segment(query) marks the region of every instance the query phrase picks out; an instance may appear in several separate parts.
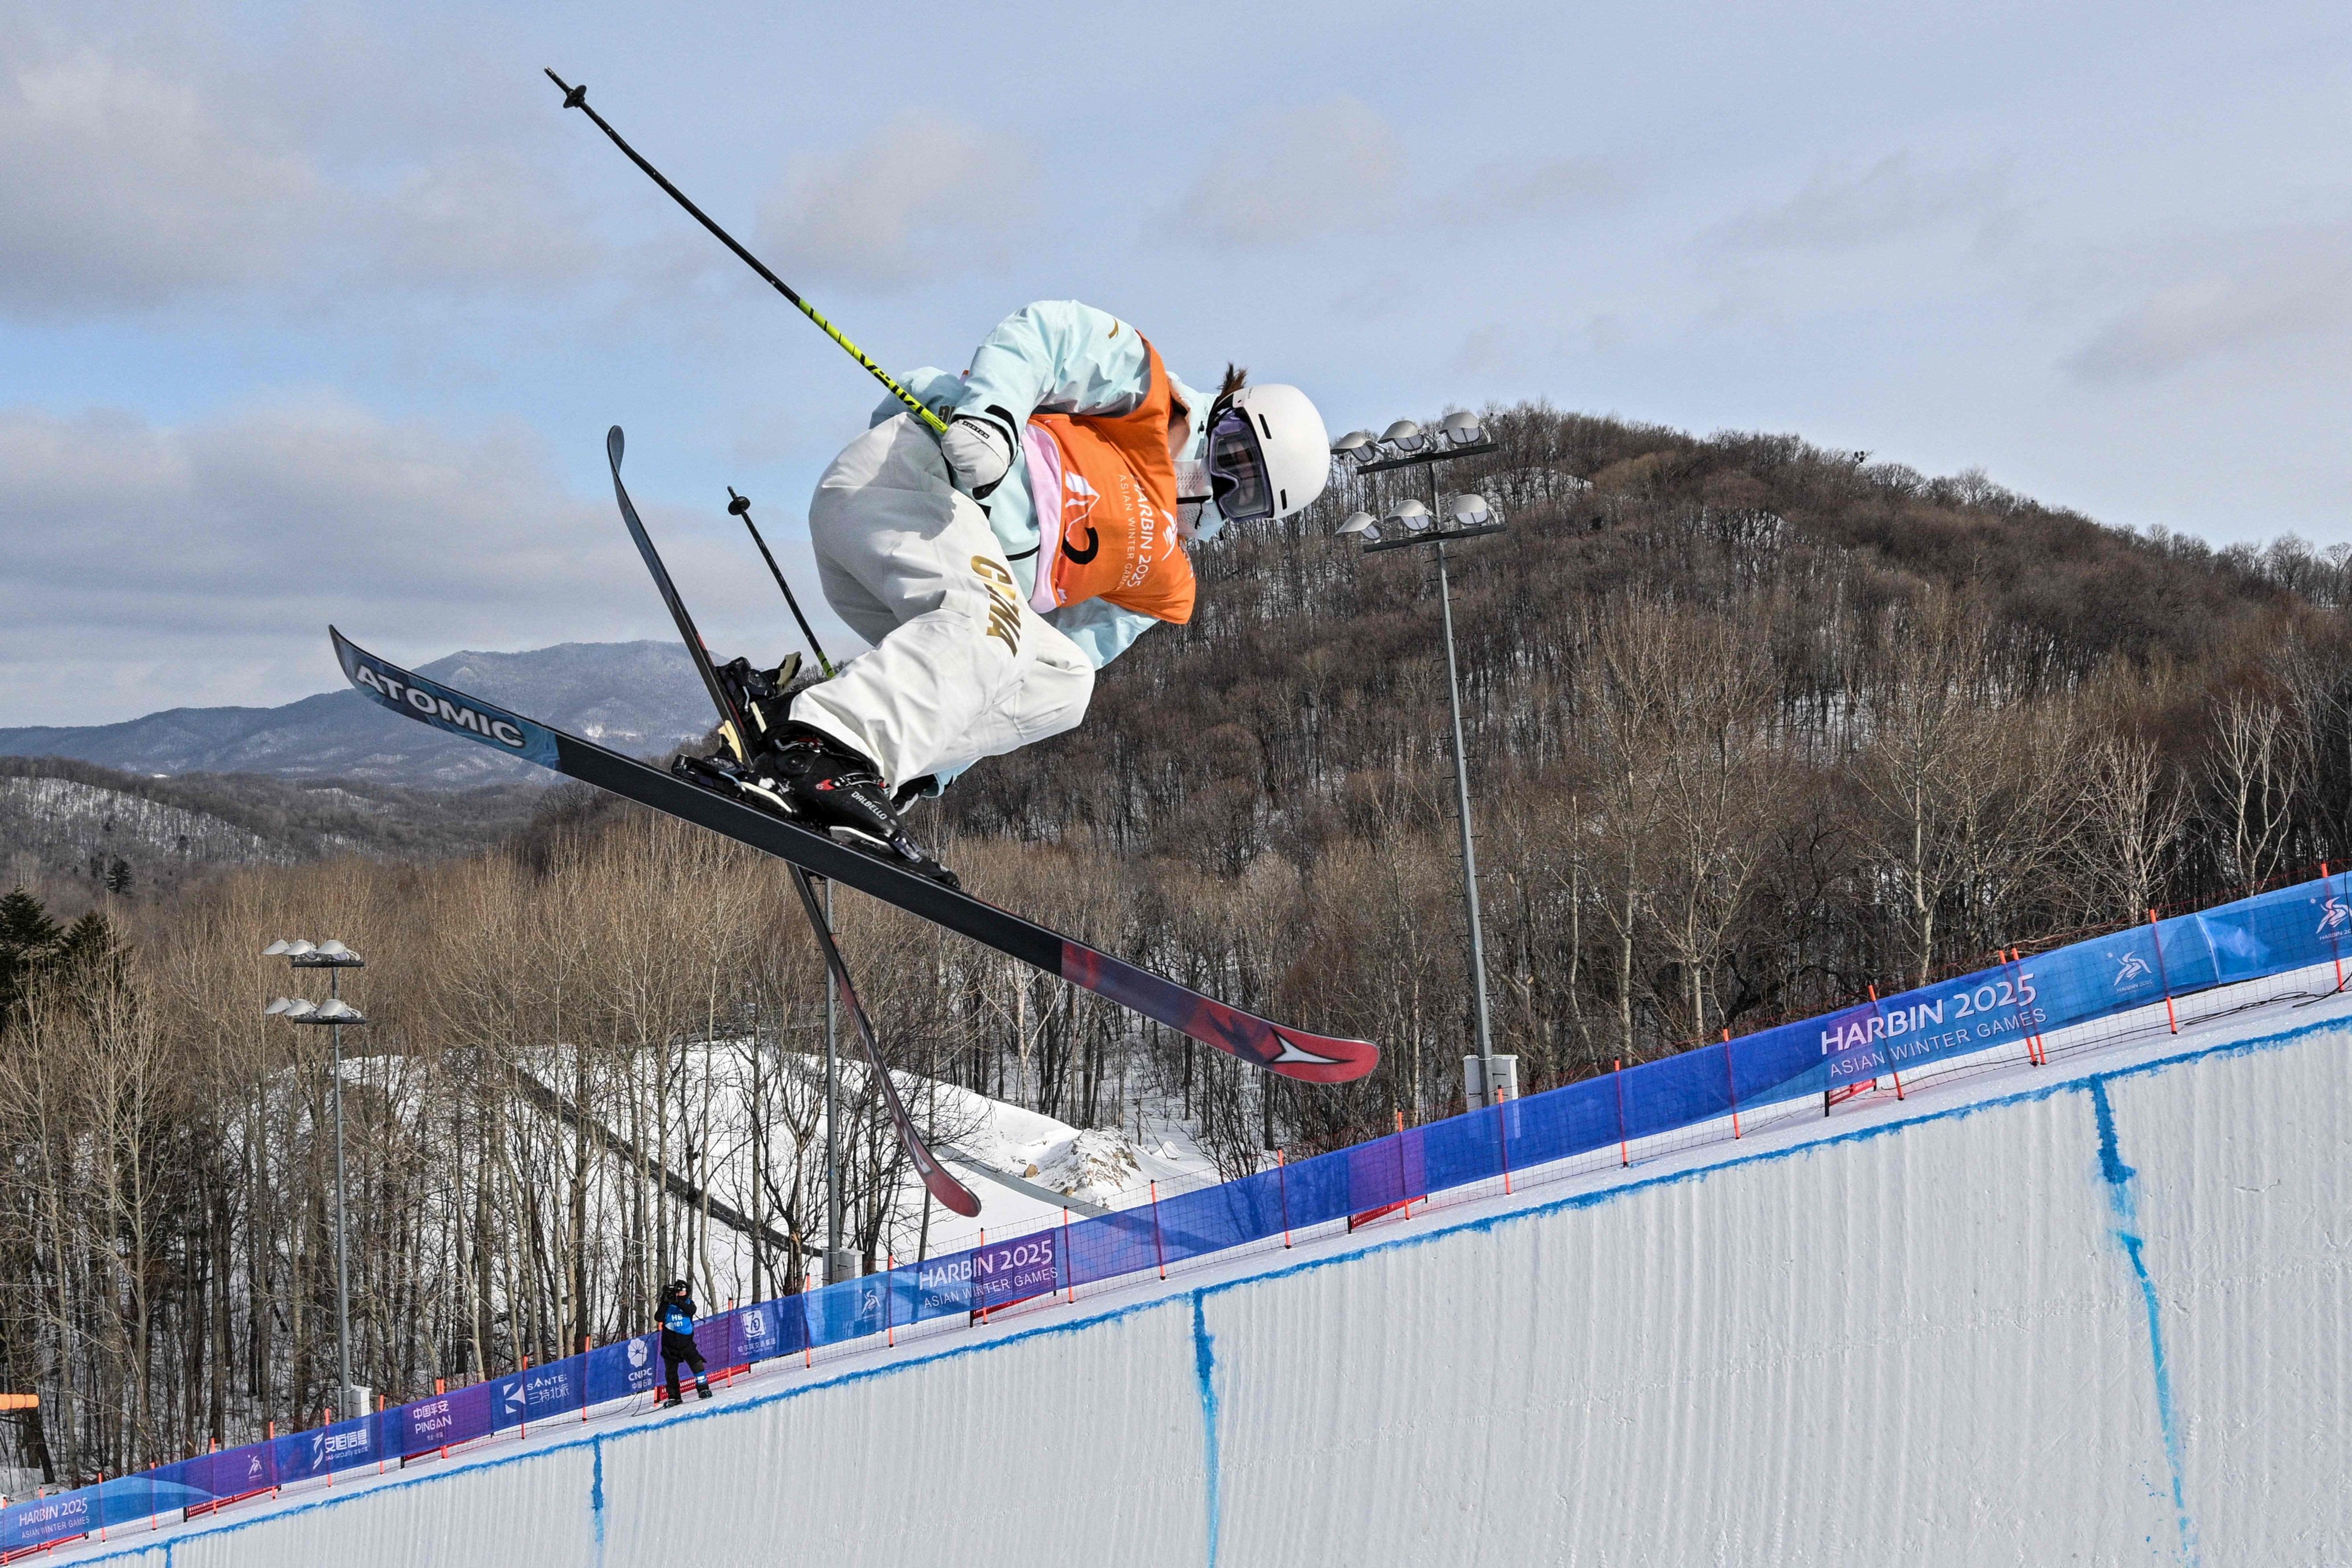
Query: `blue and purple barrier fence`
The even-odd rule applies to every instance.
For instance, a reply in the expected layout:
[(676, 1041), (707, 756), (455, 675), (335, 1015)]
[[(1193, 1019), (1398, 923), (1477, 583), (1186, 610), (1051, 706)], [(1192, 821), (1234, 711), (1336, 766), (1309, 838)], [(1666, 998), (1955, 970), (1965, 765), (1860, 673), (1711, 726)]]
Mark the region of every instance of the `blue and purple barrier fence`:
[[(2352, 891), (2341, 874), (2149, 924), (1537, 1094), (1236, 1180), (712, 1316), (698, 1326), (697, 1342), (711, 1367), (746, 1365), (1151, 1269), (1592, 1152), (1802, 1098), (2221, 986), (2343, 960), (2352, 942)], [(581, 1418), (592, 1408), (652, 1391), (661, 1378), (656, 1332), (365, 1416), (201, 1457), (0, 1510), (0, 1556), (345, 1470), (383, 1467), (536, 1423)]]

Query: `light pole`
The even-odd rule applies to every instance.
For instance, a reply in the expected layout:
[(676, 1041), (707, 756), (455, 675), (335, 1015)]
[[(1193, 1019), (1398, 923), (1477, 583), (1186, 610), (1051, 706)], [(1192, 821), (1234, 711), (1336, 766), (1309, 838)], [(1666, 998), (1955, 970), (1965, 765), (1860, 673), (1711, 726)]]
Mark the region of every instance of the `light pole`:
[[(1476, 1047), (1475, 1079), (1465, 1085), (1473, 1105), (1483, 1105), (1516, 1093), (1516, 1057), (1497, 1058), (1493, 1051), (1481, 913), (1445, 544), (1503, 531), (1497, 510), (1482, 495), (1465, 493), (1441, 500), (1436, 464), (1496, 450), (1475, 416), (1465, 412), (1450, 415), (1432, 432), (1412, 421), (1399, 419), (1376, 437), (1369, 429), (1351, 432), (1333, 444), (1334, 458), (1351, 460), (1362, 475), (1423, 467), (1429, 478), (1429, 504), (1409, 497), (1392, 504), (1380, 520), (1360, 510), (1341, 522), (1341, 536), (1361, 535), (1367, 553), (1424, 545), (1432, 547), (1435, 560), (1447, 674)], [(1382, 538), (1383, 526), (1395, 531), (1396, 537)]]
[(338, 940), (316, 944), (300, 939), (274, 941), (263, 956), (285, 956), (295, 969), (326, 969), (330, 972), (331, 999), (321, 1005), (304, 999), (275, 998), (265, 1010), (265, 1016), (277, 1016), (297, 1024), (329, 1026), (331, 1032), (333, 1072), (331, 1088), (335, 1145), (335, 1208), (339, 1404), (344, 1420), (365, 1414), (370, 1391), (352, 1384), (348, 1299), (345, 1163), (341, 1064), (341, 1027), (346, 1024), (364, 1026), (369, 1020), (340, 999), (340, 973), (343, 969), (363, 967), (364, 961)]
[[(833, 976), (828, 969), (824, 972), (825, 1089), (827, 1227), (825, 1276), (828, 1285), (855, 1277), (857, 1260), (844, 1245), (844, 1207), (841, 1182), (838, 1123), (838, 1083), (836, 1050), (838, 1011), (837, 989)], [(824, 911), (826, 927), (832, 929), (834, 919), (833, 883), (829, 879), (824, 881)]]

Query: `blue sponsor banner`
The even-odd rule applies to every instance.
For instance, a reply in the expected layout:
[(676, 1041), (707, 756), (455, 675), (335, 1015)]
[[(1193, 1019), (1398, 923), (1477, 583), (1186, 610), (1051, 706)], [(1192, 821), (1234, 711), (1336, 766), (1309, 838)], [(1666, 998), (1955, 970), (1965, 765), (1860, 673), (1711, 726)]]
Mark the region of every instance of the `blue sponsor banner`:
[(177, 1471), (191, 1489), (202, 1494), (201, 1501), (245, 1496), (276, 1485), (272, 1443), (265, 1442), (208, 1453), (166, 1469)]
[(1848, 1009), (1822, 1021), (1820, 1035), (1831, 1089), (1842, 1089), (1885, 1073), (1898, 1073), (1946, 1056), (1985, 1049), (2050, 1026), (2053, 1016), (2040, 1002), (2039, 965), (2028, 964), (1986, 970)]
[(885, 1303), (888, 1316), (887, 1326), (995, 1309), (1059, 1289), (1066, 1282), (1061, 1262), (1063, 1229), (1056, 1228), (941, 1256), (877, 1277), (889, 1281)]
[(745, 1306), (734, 1312), (734, 1351), (729, 1364), (751, 1364), (758, 1362), (799, 1353), (809, 1348), (803, 1306), (805, 1297), (794, 1295)]
[(379, 1454), (373, 1415), (279, 1436), (274, 1443), (275, 1482), (285, 1484), (331, 1474), (333, 1470), (375, 1462)]
[(835, 1283), (805, 1297), (814, 1343), (833, 1344), (883, 1332), (888, 1325), (880, 1275), (871, 1275)]
[(279, 1484), (289, 1484), (328, 1473), (323, 1448), (324, 1428), (315, 1428), (308, 1431), (281, 1435), (273, 1442), (273, 1465)]
[(968, 1250), (969, 1310), (987, 1310), (1055, 1291), (1062, 1284), (1060, 1263), (1062, 1233), (1058, 1227)]
[(490, 1434), (491, 1385), (480, 1383), (409, 1404), (385, 1413), (384, 1444), (388, 1453), (404, 1458), (460, 1444)]
[(98, 1527), (91, 1517), (99, 1489), (88, 1488), (14, 1504), (6, 1508), (5, 1521), (0, 1521), (0, 1551), (13, 1552), (85, 1534)]
[(493, 1432), (509, 1430), (528, 1421), (526, 1373), (517, 1371), (488, 1380), (490, 1425)]
[(577, 1414), (583, 1406), (583, 1356), (573, 1356), (527, 1369), (520, 1374), (523, 1384), (526, 1420), (544, 1420), (565, 1413)]
[(650, 1392), (660, 1381), (661, 1370), (658, 1360), (659, 1331), (656, 1331), (592, 1351), (587, 1358), (587, 1396), (590, 1404), (595, 1405)]

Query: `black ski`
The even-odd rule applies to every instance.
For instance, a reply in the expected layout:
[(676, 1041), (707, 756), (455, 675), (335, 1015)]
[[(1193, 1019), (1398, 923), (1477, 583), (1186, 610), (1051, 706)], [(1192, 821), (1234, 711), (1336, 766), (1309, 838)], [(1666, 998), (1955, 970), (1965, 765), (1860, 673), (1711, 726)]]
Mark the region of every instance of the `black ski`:
[[(787, 864), (832, 983), (851, 1016), (902, 1146), (929, 1194), (950, 1210), (967, 1218), (977, 1217), (982, 1207), (976, 1196), (941, 1166), (919, 1134), (903, 1103), (811, 883), (809, 872), (798, 864)], [(619, 474), (625, 444), (623, 429), (616, 425), (608, 430), (607, 453), (618, 504), (625, 523), (709, 692), (739, 761), (751, 758), (748, 741), (754, 732), (743, 707), (719, 675), (707, 648), (628, 495)]]
[(1367, 1041), (1313, 1035), (1276, 1025), (908, 870), (715, 791), (407, 671), (362, 649), (330, 627), (338, 658), (349, 680), (378, 703), (411, 718), (716, 831), (807, 871), (861, 891), (1110, 999), (1201, 1042), (1279, 1076), (1304, 1082), (1336, 1083), (1360, 1079), (1378, 1065), (1378, 1047)]

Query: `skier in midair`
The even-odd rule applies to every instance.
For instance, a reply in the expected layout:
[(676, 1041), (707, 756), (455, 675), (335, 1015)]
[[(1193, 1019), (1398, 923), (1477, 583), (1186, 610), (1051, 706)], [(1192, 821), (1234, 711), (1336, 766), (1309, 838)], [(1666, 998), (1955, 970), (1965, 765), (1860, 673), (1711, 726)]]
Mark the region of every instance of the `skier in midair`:
[(1254, 385), (1231, 367), (1213, 397), (1171, 375), (1150, 343), (1121, 319), (1076, 301), (1040, 301), (1013, 314), (988, 335), (961, 375), (927, 367), (905, 379), (908, 391), (949, 422), (939, 437), (893, 398), (822, 476), (808, 517), (823, 588), (835, 611), (875, 648), (796, 698), (768, 732), (777, 742), (752, 760), (803, 816), (879, 843), (914, 868), (953, 886), (956, 880), (909, 836), (898, 811), (918, 795), (932, 795), (970, 764), (1071, 729), (1083, 718), (1097, 673), (1155, 624), (1190, 619), (1196, 588), (1187, 547), (1212, 539), (1229, 522), (1286, 517), (1312, 502), (1328, 478), (1328, 433), (1310, 400), (1292, 385)]
[(706, 1363), (693, 1338), (697, 1309), (688, 1281), (679, 1278), (665, 1287), (657, 1307), (661, 1329), (661, 1357), (665, 1364), (667, 1402), (674, 1408), (680, 1403), (679, 1368), (682, 1363), (692, 1367), (698, 1397), (707, 1400), (712, 1396), (706, 1374)]

